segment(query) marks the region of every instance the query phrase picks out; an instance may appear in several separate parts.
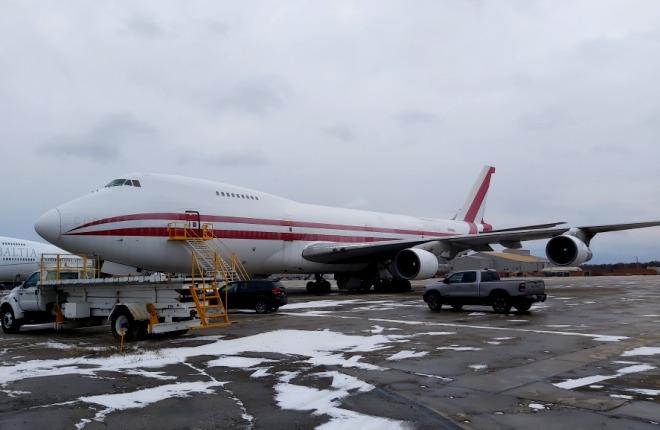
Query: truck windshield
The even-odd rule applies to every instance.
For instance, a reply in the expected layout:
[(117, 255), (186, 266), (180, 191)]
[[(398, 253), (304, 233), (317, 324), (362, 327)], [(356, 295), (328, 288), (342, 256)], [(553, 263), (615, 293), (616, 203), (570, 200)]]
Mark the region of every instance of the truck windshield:
[(35, 286), (39, 281), (41, 275), (37, 272), (38, 273), (34, 273), (25, 281), (24, 286), (26, 288)]

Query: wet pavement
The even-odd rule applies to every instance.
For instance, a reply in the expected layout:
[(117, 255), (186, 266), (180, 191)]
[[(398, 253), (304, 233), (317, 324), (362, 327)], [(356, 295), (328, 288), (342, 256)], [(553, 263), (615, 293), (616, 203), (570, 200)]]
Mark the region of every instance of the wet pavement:
[(289, 304), (273, 314), (259, 315), (252, 312), (233, 312), (231, 327), (191, 332), (182, 336), (161, 337), (133, 343), (121, 354), (107, 327), (88, 327), (55, 332), (48, 326), (25, 327), (20, 334), (0, 336), (0, 426), (1, 430), (43, 428), (159, 428), (163, 429), (266, 428), (274, 429), (341, 428), (523, 428), (660, 428), (660, 277), (547, 278), (548, 300), (525, 313), (497, 314), (487, 307), (467, 306), (461, 311), (430, 312), (422, 300), (422, 282), (411, 293), (315, 296), (304, 294), (301, 282), (289, 282)]

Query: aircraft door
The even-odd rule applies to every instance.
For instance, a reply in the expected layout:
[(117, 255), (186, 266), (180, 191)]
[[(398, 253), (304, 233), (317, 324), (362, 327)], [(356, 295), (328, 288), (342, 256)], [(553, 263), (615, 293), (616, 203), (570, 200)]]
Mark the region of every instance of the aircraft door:
[(193, 234), (197, 236), (201, 236), (201, 218), (199, 212), (190, 210), (185, 212), (186, 222), (190, 230)]

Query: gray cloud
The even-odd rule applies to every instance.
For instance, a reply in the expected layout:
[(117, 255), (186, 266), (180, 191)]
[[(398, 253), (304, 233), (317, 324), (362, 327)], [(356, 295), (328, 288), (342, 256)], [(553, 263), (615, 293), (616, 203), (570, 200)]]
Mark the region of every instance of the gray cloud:
[(217, 107), (221, 110), (233, 110), (258, 116), (262, 116), (274, 110), (281, 109), (291, 93), (288, 86), (279, 79), (263, 78), (239, 83), (231, 88), (217, 100)]
[(143, 18), (134, 18), (129, 20), (125, 24), (127, 29), (133, 33), (139, 36), (143, 37), (152, 38), (161, 37), (166, 34), (166, 30), (161, 26), (154, 21)]
[(399, 112), (394, 115), (395, 119), (403, 124), (410, 125), (414, 125), (434, 123), (440, 121), (439, 117), (435, 114), (430, 112), (425, 111), (416, 109), (407, 109)]
[(354, 131), (350, 126), (346, 124), (340, 123), (325, 127), (322, 129), (324, 133), (334, 138), (344, 141), (349, 141), (353, 140), (354, 136)]
[(543, 131), (558, 127), (568, 122), (569, 119), (565, 112), (554, 109), (548, 109), (540, 111), (527, 113), (519, 118), (518, 124), (523, 130), (530, 131)]
[(138, 120), (134, 115), (127, 113), (120, 113), (106, 116), (88, 130), (78, 135), (60, 135), (50, 139), (40, 147), (42, 152), (49, 155), (63, 157), (68, 156), (91, 159), (97, 161), (111, 161), (120, 158), (125, 147), (133, 145), (139, 146), (151, 143), (156, 133), (154, 129), (146, 123)]
[(180, 158), (182, 162), (192, 164), (204, 164), (216, 167), (255, 167), (268, 165), (271, 161), (268, 157), (258, 150), (256, 151), (242, 150), (244, 151), (226, 151), (210, 153), (189, 153)]

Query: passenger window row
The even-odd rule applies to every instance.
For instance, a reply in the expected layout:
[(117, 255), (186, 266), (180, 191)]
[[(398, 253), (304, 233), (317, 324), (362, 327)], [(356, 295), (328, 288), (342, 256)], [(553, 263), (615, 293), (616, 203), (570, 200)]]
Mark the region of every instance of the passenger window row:
[(26, 244), (22, 243), (16, 243), (6, 242), (2, 242), (2, 245), (5, 246), (26, 246)]
[(36, 261), (36, 259), (32, 258), (19, 258), (7, 257), (3, 257), (3, 261)]
[(118, 186), (126, 186), (141, 187), (141, 183), (137, 180), (125, 179), (115, 179), (109, 183), (105, 186), (106, 188)]
[(259, 197), (251, 195), (245, 194), (222, 192), (216, 191), (216, 196), (235, 198), (239, 198), (253, 200), (259, 200)]

